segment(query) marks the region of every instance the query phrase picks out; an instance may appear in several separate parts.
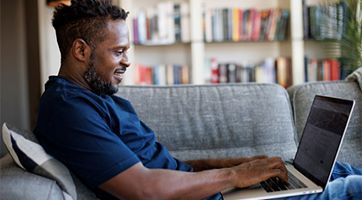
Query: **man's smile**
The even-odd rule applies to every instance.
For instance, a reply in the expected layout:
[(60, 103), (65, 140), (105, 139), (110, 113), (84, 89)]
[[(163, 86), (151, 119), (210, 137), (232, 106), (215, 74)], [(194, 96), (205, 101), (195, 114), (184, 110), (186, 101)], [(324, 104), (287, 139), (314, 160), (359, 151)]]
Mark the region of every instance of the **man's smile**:
[(114, 78), (119, 81), (122, 81), (123, 77), (124, 72), (125, 74), (126, 68), (124, 67), (122, 68), (117, 68), (114, 73)]

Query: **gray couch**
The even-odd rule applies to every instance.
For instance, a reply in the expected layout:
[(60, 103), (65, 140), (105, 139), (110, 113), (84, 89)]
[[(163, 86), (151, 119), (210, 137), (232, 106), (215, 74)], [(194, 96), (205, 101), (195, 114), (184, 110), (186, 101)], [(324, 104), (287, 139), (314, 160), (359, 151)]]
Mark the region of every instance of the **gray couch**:
[[(128, 86), (121, 87), (118, 94), (132, 102), (140, 118), (155, 131), (160, 142), (167, 146), (174, 156), (182, 160), (187, 159), (234, 157), (266, 154), (272, 156), (281, 156), (284, 160), (293, 158), (312, 100), (315, 94), (321, 94), (352, 99), (356, 99), (356, 105), (339, 158), (339, 160), (349, 162), (362, 168), (362, 93), (357, 81), (350, 81), (322, 82), (311, 83), (295, 86), (286, 90), (278, 85), (272, 84), (242, 84), (160, 87), (152, 86), (148, 87)], [(4, 147), (1, 146), (0, 174), (0, 197), (7, 199), (63, 199), (56, 181), (24, 171), (15, 165), (11, 158), (6, 153)], [(95, 199), (93, 195), (76, 180), (77, 190), (77, 199)]]

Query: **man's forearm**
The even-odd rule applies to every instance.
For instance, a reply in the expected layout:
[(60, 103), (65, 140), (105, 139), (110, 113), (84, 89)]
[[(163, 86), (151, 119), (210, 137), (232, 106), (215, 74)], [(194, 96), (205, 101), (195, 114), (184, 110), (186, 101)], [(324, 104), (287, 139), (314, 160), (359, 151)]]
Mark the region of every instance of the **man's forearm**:
[(220, 191), (230, 188), (235, 187), (234, 179), (236, 178), (235, 174), (232, 169), (228, 168), (220, 169), (208, 170), (200, 172), (182, 172), (170, 170), (149, 170), (150, 176), (149, 174), (150, 179), (148, 181), (155, 184), (153, 189), (150, 189), (149, 193), (152, 193), (156, 199), (204, 199)]
[(235, 181), (236, 176), (234, 170), (229, 168), (222, 169), (208, 170), (200, 172), (185, 172), (172, 170), (158, 169), (148, 169), (139, 164), (138, 164), (128, 169), (126, 175), (122, 173), (101, 185), (101, 189), (106, 191), (121, 199), (155, 199), (159, 200), (166, 199), (203, 199), (212, 195), (218, 192), (235, 186)]
[(212, 169), (217, 169), (231, 167), (254, 160), (259, 159), (263, 159), (267, 157), (265, 156), (255, 156), (253, 157), (243, 157), (239, 158), (221, 159), (210, 159), (194, 160), (190, 160), (184, 161), (189, 164), (193, 167), (194, 172)]

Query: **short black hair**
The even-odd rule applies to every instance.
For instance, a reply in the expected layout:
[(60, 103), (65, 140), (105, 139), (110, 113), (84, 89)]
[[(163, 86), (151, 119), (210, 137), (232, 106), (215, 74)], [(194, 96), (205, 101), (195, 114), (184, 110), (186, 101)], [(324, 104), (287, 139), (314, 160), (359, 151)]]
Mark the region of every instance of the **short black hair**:
[(84, 40), (93, 48), (95, 48), (97, 43), (103, 40), (104, 36), (104, 29), (108, 20), (127, 20), (128, 12), (121, 8), (112, 4), (111, 0), (72, 0), (70, 6), (65, 5), (63, 4), (55, 9), (53, 17), (52, 24), (56, 32), (57, 40), (61, 55), (61, 62), (63, 62), (67, 55), (75, 39), (80, 38)]

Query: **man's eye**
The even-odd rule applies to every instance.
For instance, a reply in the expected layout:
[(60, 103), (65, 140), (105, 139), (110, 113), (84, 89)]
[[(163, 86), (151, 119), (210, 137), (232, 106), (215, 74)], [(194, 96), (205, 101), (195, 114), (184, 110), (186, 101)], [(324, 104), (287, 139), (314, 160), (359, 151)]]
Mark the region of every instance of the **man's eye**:
[(114, 52), (117, 54), (115, 55), (120, 55), (124, 54), (124, 50), (120, 50), (122, 51), (118, 51)]

